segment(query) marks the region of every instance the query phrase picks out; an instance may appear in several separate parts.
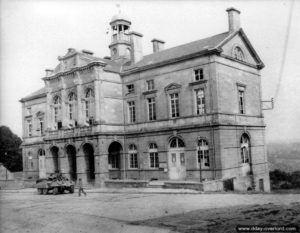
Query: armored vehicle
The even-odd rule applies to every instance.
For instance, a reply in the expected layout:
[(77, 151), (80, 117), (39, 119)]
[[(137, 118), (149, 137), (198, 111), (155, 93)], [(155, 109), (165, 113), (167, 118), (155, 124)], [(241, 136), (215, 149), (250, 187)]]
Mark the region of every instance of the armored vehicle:
[(58, 173), (50, 175), (48, 178), (42, 179), (40, 179), (36, 181), (36, 187), (39, 194), (46, 194), (51, 190), (52, 190), (54, 195), (58, 194), (59, 193), (63, 194), (65, 190), (69, 191), (69, 193), (74, 193), (74, 182), (73, 182), (59, 173)]

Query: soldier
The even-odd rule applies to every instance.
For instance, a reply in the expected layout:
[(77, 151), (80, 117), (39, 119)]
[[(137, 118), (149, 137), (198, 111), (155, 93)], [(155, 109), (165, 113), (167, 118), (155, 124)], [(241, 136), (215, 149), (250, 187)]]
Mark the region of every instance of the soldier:
[(87, 195), (83, 188), (82, 179), (80, 178), (79, 177), (78, 184), (79, 187), (78, 196), (81, 196), (81, 192), (84, 193), (85, 197)]

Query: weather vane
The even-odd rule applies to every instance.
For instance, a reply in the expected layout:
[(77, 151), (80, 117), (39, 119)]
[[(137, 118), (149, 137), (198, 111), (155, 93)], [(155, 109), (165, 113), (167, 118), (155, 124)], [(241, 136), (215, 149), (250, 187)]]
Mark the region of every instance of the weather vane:
[(119, 15), (121, 12), (121, 7), (119, 3), (117, 4), (116, 5), (117, 8), (118, 10)]

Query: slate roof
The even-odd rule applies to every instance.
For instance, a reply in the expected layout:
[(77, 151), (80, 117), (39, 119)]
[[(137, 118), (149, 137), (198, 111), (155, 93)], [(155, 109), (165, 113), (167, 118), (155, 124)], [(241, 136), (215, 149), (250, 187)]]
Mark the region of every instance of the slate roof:
[(163, 50), (159, 52), (144, 56), (143, 59), (135, 64), (125, 67), (124, 66), (124, 71), (130, 70), (136, 68), (140, 68), (145, 66), (157, 64), (166, 61), (186, 56), (192, 54), (201, 52), (210, 49), (216, 48), (218, 44), (219, 44), (229, 36), (230, 34), (229, 32), (225, 32), (220, 34), (219, 34), (206, 38), (185, 44), (171, 48)]
[(35, 98), (39, 96), (41, 96), (41, 97), (45, 95), (46, 97), (46, 87), (44, 87), (40, 89), (22, 98), (20, 101), (21, 102)]

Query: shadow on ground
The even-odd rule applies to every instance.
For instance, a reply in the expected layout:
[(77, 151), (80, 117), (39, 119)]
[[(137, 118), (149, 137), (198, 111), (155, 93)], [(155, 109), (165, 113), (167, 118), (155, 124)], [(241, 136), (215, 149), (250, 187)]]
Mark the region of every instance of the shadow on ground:
[(295, 202), (288, 205), (275, 205), (271, 203), (260, 205), (239, 206), (213, 209), (199, 210), (158, 218), (151, 219), (140, 221), (134, 221), (129, 223), (133, 225), (141, 225), (165, 228), (178, 232), (186, 233), (207, 232), (216, 232), (229, 233), (236, 232), (236, 225), (270, 225), (274, 226), (279, 225), (290, 225), (299, 226), (300, 220), (300, 202)]

